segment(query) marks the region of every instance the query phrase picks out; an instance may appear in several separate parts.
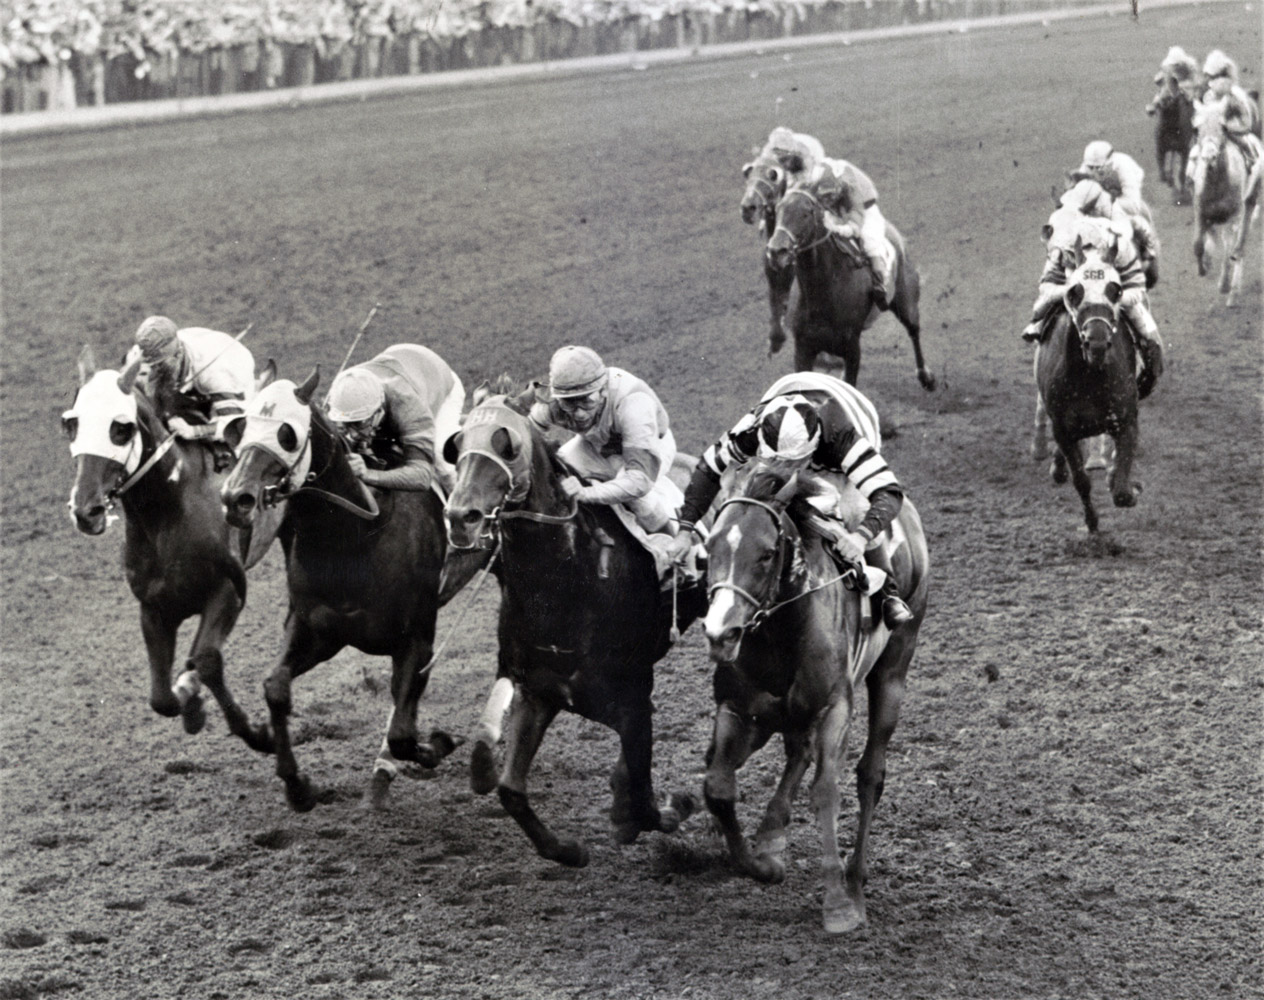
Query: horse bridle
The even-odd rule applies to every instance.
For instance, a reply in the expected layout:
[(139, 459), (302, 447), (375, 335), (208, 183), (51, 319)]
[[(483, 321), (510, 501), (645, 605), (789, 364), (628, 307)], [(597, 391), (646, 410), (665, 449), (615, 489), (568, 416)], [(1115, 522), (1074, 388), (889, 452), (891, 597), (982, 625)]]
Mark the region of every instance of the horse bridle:
[(486, 548), (499, 543), (500, 528), (505, 520), (521, 519), (546, 524), (565, 524), (575, 519), (580, 505), (577, 498), (571, 498), (571, 508), (565, 515), (551, 515), (535, 511), (520, 509), (507, 509), (507, 504), (519, 504), (526, 500), (530, 487), (530, 478), (516, 476), (510, 464), (495, 453), (486, 449), (472, 448), (461, 453), (456, 464), (457, 469), (466, 458), (477, 455), (490, 461), (505, 473), (509, 486), (503, 501), (489, 512), (482, 512), (484, 519), (483, 530), (472, 544), (465, 546), (454, 545), (449, 538), (450, 547), (463, 550)]
[(804, 246), (800, 246), (793, 233), (778, 221), (772, 234), (769, 239), (769, 243), (780, 232), (785, 233), (791, 243), (789, 249), (795, 256), (799, 256), (830, 240), (834, 234), (825, 227), (823, 220), (826, 209), (817, 197), (804, 188), (790, 188), (781, 199), (779, 207), (786, 204), (793, 198), (797, 196), (808, 199), (813, 206), (815, 220), (819, 215), (821, 228), (825, 230), (822, 235)]
[[(312, 485), (330, 469), (337, 451), (337, 444), (326, 466), (317, 472), (309, 470), (303, 478), (302, 484), (295, 486), (294, 475), (305, 459), (310, 459), (312, 435), (310, 427), (306, 439), (293, 461), (286, 465), (277, 483), (265, 486), (260, 490), (260, 507), (270, 509), (300, 493), (314, 494), (364, 520), (375, 520), (380, 514), (380, 509), (370, 489), (362, 484), (362, 491), (366, 500), (366, 506), (362, 507), (339, 495)], [(275, 453), (258, 443), (252, 443), (242, 448), (242, 454), (250, 450), (259, 450), (275, 457)], [(342, 441), (338, 434), (330, 432), (336, 440)]]

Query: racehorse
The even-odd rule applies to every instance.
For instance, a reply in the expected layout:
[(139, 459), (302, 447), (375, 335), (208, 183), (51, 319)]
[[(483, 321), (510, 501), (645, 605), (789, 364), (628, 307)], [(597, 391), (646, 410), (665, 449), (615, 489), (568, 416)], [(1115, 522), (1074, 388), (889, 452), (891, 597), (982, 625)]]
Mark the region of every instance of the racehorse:
[(1221, 102), (1208, 102), (1200, 105), (1195, 124), (1197, 128), (1197, 155), (1193, 173), (1196, 234), (1193, 246), (1200, 277), (1208, 274), (1205, 256), (1209, 239), (1220, 245), (1223, 256), (1219, 291), (1227, 296), (1226, 307), (1233, 307), (1241, 279), (1241, 258), (1252, 220), (1258, 212), (1259, 176), (1247, 191), (1248, 173), (1244, 155), (1235, 143), (1228, 139), (1224, 129), (1223, 106)]
[(289, 735), (291, 681), (350, 645), (366, 654), (391, 656), (393, 707), (382, 751), (375, 765), (369, 800), (379, 806), (400, 762), (432, 768), (457, 745), (447, 734), (435, 730), (428, 743), (417, 740), (416, 709), (428, 682), (438, 606), (438, 584), (446, 547), (441, 499), (432, 491), (369, 491), (351, 471), (345, 442), (312, 398), (319, 380), (318, 368), (301, 386), (281, 379), (261, 388), (243, 416), (230, 425), (229, 436), (238, 447), (239, 458), (220, 494), (228, 521), (244, 528), (280, 499), (288, 503), (279, 533), (285, 549), (289, 600), (283, 653), (264, 683), (277, 774), (285, 783), (287, 800), (295, 811), (310, 811), (318, 799), (308, 779), (299, 773)]
[[(705, 799), (725, 838), (733, 862), (758, 881), (779, 882), (785, 877), (787, 840), (792, 801), (810, 764), (816, 764), (810, 796), (820, 829), (825, 886), (823, 920), (828, 933), (848, 932), (865, 922), (866, 851), (872, 814), (884, 788), (886, 748), (896, 726), (907, 673), (927, 606), (929, 559), (925, 535), (916, 509), (906, 497), (891, 531), (899, 543), (892, 560), (896, 580), (916, 620), (891, 632), (850, 582), (863, 582), (866, 567), (839, 568), (816, 534), (799, 530), (796, 475), (788, 481), (755, 462), (719, 509), (707, 543), (710, 605), (703, 623), (715, 666), (714, 691), (717, 706), (712, 739), (706, 756)], [(783, 734), (786, 766), (757, 831), (753, 848), (746, 840), (736, 815), (738, 769), (776, 733)], [(863, 681), (868, 691), (868, 739), (856, 771), (859, 812), (853, 851), (844, 873), (838, 846), (839, 775), (854, 712), (857, 688)]]
[(1174, 204), (1184, 204), (1188, 185), (1186, 175), (1189, 154), (1196, 133), (1193, 122), (1194, 104), (1186, 93), (1177, 88), (1168, 88), (1155, 99), (1154, 110), (1156, 116), (1155, 141), (1160, 180), (1172, 187)]
[[(80, 386), (72, 408), (63, 414), (62, 423), (77, 465), (69, 505), (76, 528), (87, 536), (104, 534), (117, 504), (126, 517), (123, 564), (128, 585), (140, 604), (141, 627), (149, 663), (151, 708), (165, 717), (181, 716), (186, 733), (198, 733), (207, 722), (200, 688), (204, 683), (220, 705), (231, 731), (256, 750), (266, 750), (267, 737), (254, 728), (225, 685), (222, 648), (245, 602), (246, 568), (261, 559), (271, 541), (269, 524), (254, 533), (254, 540), (225, 524), (218, 498), (223, 475), (216, 472), (209, 448), (174, 437), (166, 428), (162, 411), (138, 382), (139, 360), (122, 371), (97, 369), (92, 350), (85, 345), (78, 362)], [(196, 616), (200, 619), (185, 667), (173, 688), (171, 679), (178, 629), (184, 620)]]
[(1070, 275), (1064, 294), (1065, 309), (1052, 322), (1051, 331), (1035, 353), (1035, 374), (1041, 405), (1046, 413), (1057, 449), (1049, 472), (1055, 483), (1066, 483), (1068, 470), (1081, 500), (1088, 531), (1098, 531), (1098, 518), (1091, 499), (1091, 487), (1079, 441), (1106, 433), (1115, 441), (1115, 458), (1108, 480), (1115, 506), (1133, 507), (1141, 487), (1131, 481), (1131, 470), (1138, 439), (1137, 403), (1152, 390), (1154, 376), (1148, 367), (1136, 376), (1136, 351), (1118, 308), (1122, 290), (1118, 274), (1097, 248), (1081, 247), (1077, 239), (1076, 254), (1081, 263)]
[[(808, 187), (793, 186), (783, 196), (776, 209), (775, 228), (766, 248), (767, 265), (781, 275), (792, 270), (797, 281), (790, 294), (782, 327), (795, 338), (795, 370), (811, 371), (819, 354), (825, 351), (843, 358), (845, 380), (855, 386), (860, 368), (860, 338), (871, 317), (872, 278), (866, 257), (858, 245), (831, 232), (825, 226), (825, 206)], [(926, 366), (921, 350), (919, 310), (920, 279), (906, 252), (902, 235), (888, 222), (887, 236), (897, 253), (896, 292), (890, 308), (907, 331), (913, 346), (918, 377), (924, 389), (934, 390), (935, 378)]]
[[(776, 228), (776, 207), (787, 187), (788, 173), (778, 158), (768, 153), (762, 153), (742, 168), (747, 184), (740, 204), (743, 221), (748, 224), (758, 223), (759, 231), (765, 242)], [(785, 334), (782, 325), (794, 276), (792, 268), (776, 269), (765, 254), (763, 264), (768, 287), (770, 314), (770, 354), (775, 353), (784, 344)]]
[(652, 786), (652, 693), (655, 663), (668, 652), (674, 629), (684, 630), (706, 604), (700, 586), (683, 588), (673, 597), (661, 594), (654, 559), (626, 530), (611, 507), (582, 505), (569, 500), (559, 484), (568, 473), (521, 400), (503, 391), (476, 402), (461, 430), (445, 444), (445, 457), (457, 467), (456, 483), (446, 509), (452, 547), (497, 546), (502, 599), (499, 615), (498, 688), (512, 683), (503, 765), (496, 777), (489, 747), (483, 740), (475, 745), (472, 785), (480, 793), (496, 787), (503, 807), (518, 822), (540, 856), (573, 867), (588, 864), (588, 850), (580, 840), (559, 838), (534, 812), (527, 795), (527, 774), (549, 725), (562, 709), (616, 730), (622, 748), (610, 781), (613, 793), (612, 825), (617, 841), (631, 844), (642, 831), (673, 832), (693, 808), (687, 795), (659, 808)]

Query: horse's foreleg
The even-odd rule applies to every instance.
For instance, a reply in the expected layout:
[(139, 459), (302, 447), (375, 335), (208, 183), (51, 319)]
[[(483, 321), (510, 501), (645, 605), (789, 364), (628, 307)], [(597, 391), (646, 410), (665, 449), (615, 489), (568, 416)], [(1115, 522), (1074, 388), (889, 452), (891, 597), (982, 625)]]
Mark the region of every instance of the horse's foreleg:
[(586, 848), (580, 841), (559, 839), (541, 820), (530, 805), (526, 785), (527, 774), (547, 728), (558, 712), (558, 707), (544, 701), (526, 689), (518, 689), (510, 707), (505, 763), (497, 792), (505, 809), (519, 824), (541, 857), (572, 867), (584, 867), (590, 859)]
[(1193, 244), (1193, 250), (1195, 257), (1199, 276), (1204, 278), (1207, 274), (1207, 269), (1205, 257), (1208, 232), (1200, 217), (1195, 224), (1196, 233)]
[(717, 709), (711, 743), (707, 753), (707, 769), (704, 781), (704, 796), (708, 807), (725, 837), (731, 859), (744, 872), (763, 882), (778, 882), (785, 878), (785, 867), (778, 858), (755, 855), (746, 841), (736, 814), (737, 788), (736, 773), (754, 751), (767, 740), (769, 733), (750, 720), (744, 718), (727, 703), (722, 703)]
[(1033, 427), (1033, 436), (1030, 451), (1032, 459), (1038, 463), (1044, 461), (1048, 456), (1049, 421), (1042, 396), (1038, 390)]
[(1136, 504), (1140, 486), (1131, 481), (1132, 465), (1135, 456), (1139, 435), (1138, 425), (1135, 420), (1123, 429), (1115, 436), (1116, 449), (1114, 466), (1109, 482), (1115, 507), (1130, 507)]
[(806, 732), (785, 732), (783, 739), (786, 761), (780, 781), (766, 808), (763, 818), (755, 836), (754, 853), (767, 859), (769, 863), (784, 870), (786, 853), (788, 845), (786, 831), (790, 821), (792, 803), (811, 760), (811, 741)]
[(838, 812), (841, 799), (839, 787), (839, 768), (845, 751), (852, 713), (850, 699), (844, 699), (828, 707), (818, 724), (816, 739), (816, 764), (811, 793), (812, 806), (816, 816), (821, 837), (824, 884), (823, 916), (824, 928), (829, 933), (842, 933), (852, 930), (866, 921), (863, 893), (852, 893), (850, 885), (845, 885), (839, 853), (838, 832)]
[(779, 270), (773, 268), (765, 261), (765, 274), (768, 286), (768, 297), (770, 309), (769, 356), (780, 351), (786, 339), (784, 323), (790, 291), (794, 278), (794, 271), (790, 269)]
[(692, 808), (688, 800), (679, 798), (668, 808), (660, 810), (654, 795), (652, 775), (652, 708), (647, 696), (631, 695), (623, 698), (616, 725), (621, 743), (621, 753), (610, 782), (614, 794), (611, 815), (612, 828), (616, 842), (626, 844), (634, 842), (641, 831), (674, 832)]
[(1054, 431), (1056, 444), (1070, 474), (1071, 480), (1081, 500), (1086, 524), (1090, 533), (1096, 533), (1098, 529), (1098, 519), (1091, 498), (1091, 480), (1084, 467), (1084, 461), (1079, 441), (1072, 439), (1061, 433), (1055, 426)]
[(418, 742), (416, 720), (419, 702), (428, 684), (433, 650), (433, 620), (427, 628), (422, 630), (413, 640), (404, 655), (393, 657), (392, 688), (394, 704), (387, 730), (387, 748), (396, 760), (413, 762), (427, 769), (432, 769), (456, 748), (457, 742), (449, 735), (439, 730), (433, 730), (427, 742)]
[(1254, 212), (1251, 206), (1244, 206), (1239, 223), (1235, 230), (1236, 234), (1232, 249), (1226, 259), (1226, 264), (1229, 268), (1228, 287), (1222, 282), (1221, 292), (1227, 292), (1226, 306), (1233, 309), (1240, 286), (1241, 278), (1242, 259)]
[(497, 787), (499, 774), (495, 759), (494, 747), (500, 742), (504, 717), (510, 706), (514, 693), (513, 682), (506, 676), (499, 676), (493, 686), (478, 722), (474, 744), (471, 755), (470, 772), (471, 789), (477, 794), (487, 794)]
[(171, 678), (171, 667), (174, 659), (176, 638), (179, 622), (170, 620), (159, 609), (143, 603), (140, 608), (141, 625), (149, 666), (151, 682), (149, 704), (156, 713), (169, 717), (180, 715), (182, 703), (172, 689)]
[(229, 690), (224, 675), (223, 645), (234, 626), (244, 603), (230, 580), (223, 580), (204, 608), (185, 673), (177, 680), (176, 693), (189, 692), (182, 709), (186, 730), (191, 733), (200, 730), (205, 721), (205, 714), (196, 688), (199, 681), (208, 688), (220, 706), (231, 732), (257, 752), (268, 753), (272, 751), (271, 737), (266, 726), (253, 726)]
[(271, 721), (277, 774), (285, 783), (287, 800), (294, 811), (305, 812), (313, 808), (318, 799), (308, 780), (300, 774), (292, 748), (288, 726), (289, 717), (292, 710), (291, 681), (317, 664), (330, 658), (341, 648), (341, 644), (318, 637), (291, 613), (286, 626), (286, 649), (281, 659), (263, 683)]
[(902, 265), (895, 299), (892, 305), (892, 311), (906, 330), (914, 351), (916, 370), (919, 382), (926, 391), (933, 391), (936, 387), (936, 378), (926, 365), (920, 342), (920, 278), (914, 273), (911, 277), (905, 274), (907, 265)]

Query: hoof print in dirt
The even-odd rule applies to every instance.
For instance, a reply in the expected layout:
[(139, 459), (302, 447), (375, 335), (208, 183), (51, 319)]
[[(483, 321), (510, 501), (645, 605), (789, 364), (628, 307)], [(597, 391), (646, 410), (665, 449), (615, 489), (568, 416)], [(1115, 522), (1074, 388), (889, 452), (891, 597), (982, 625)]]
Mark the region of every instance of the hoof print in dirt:
[(109, 900), (104, 903), (104, 909), (114, 911), (137, 912), (143, 911), (146, 908), (147, 902), (144, 898), (137, 898), (135, 899), (117, 899)]
[(295, 836), (293, 832), (285, 829), (276, 829), (256, 834), (251, 838), (253, 843), (257, 846), (272, 850), (278, 850), (286, 848), (294, 842)]
[(75, 929), (67, 932), (66, 937), (67, 942), (74, 945), (91, 945), (108, 943), (109, 939), (107, 935), (92, 931), (81, 929)]
[(257, 954), (264, 954), (271, 950), (271, 944), (256, 938), (246, 938), (227, 945), (226, 951), (233, 955), (246, 953)]
[(21, 927), (8, 930), (0, 936), (0, 940), (7, 949), (24, 949), (42, 946), (46, 943), (47, 938), (44, 934), (29, 928)]
[(181, 854), (172, 858), (170, 862), (170, 867), (183, 868), (201, 867), (211, 864), (213, 858), (207, 854)]
[(165, 897), (166, 901), (176, 905), (187, 906), (193, 906), (198, 904), (198, 897), (193, 893), (186, 890), (171, 894)]

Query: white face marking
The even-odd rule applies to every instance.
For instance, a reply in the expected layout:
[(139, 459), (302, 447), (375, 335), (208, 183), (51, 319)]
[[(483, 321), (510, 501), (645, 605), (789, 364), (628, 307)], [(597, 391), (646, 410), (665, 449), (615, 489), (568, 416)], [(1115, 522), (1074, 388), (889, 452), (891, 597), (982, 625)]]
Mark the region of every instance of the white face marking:
[(735, 605), (735, 594), (730, 590), (724, 588), (716, 591), (708, 610), (704, 623), (704, 629), (706, 636), (710, 639), (718, 639), (729, 626), (727, 620)]
[(737, 524), (733, 524), (725, 536), (726, 542), (729, 546), (731, 552), (738, 552), (742, 537), (741, 527)]
[(169, 482), (174, 484), (179, 482), (182, 469), (182, 461), (178, 456), (176, 461), (168, 478)]

